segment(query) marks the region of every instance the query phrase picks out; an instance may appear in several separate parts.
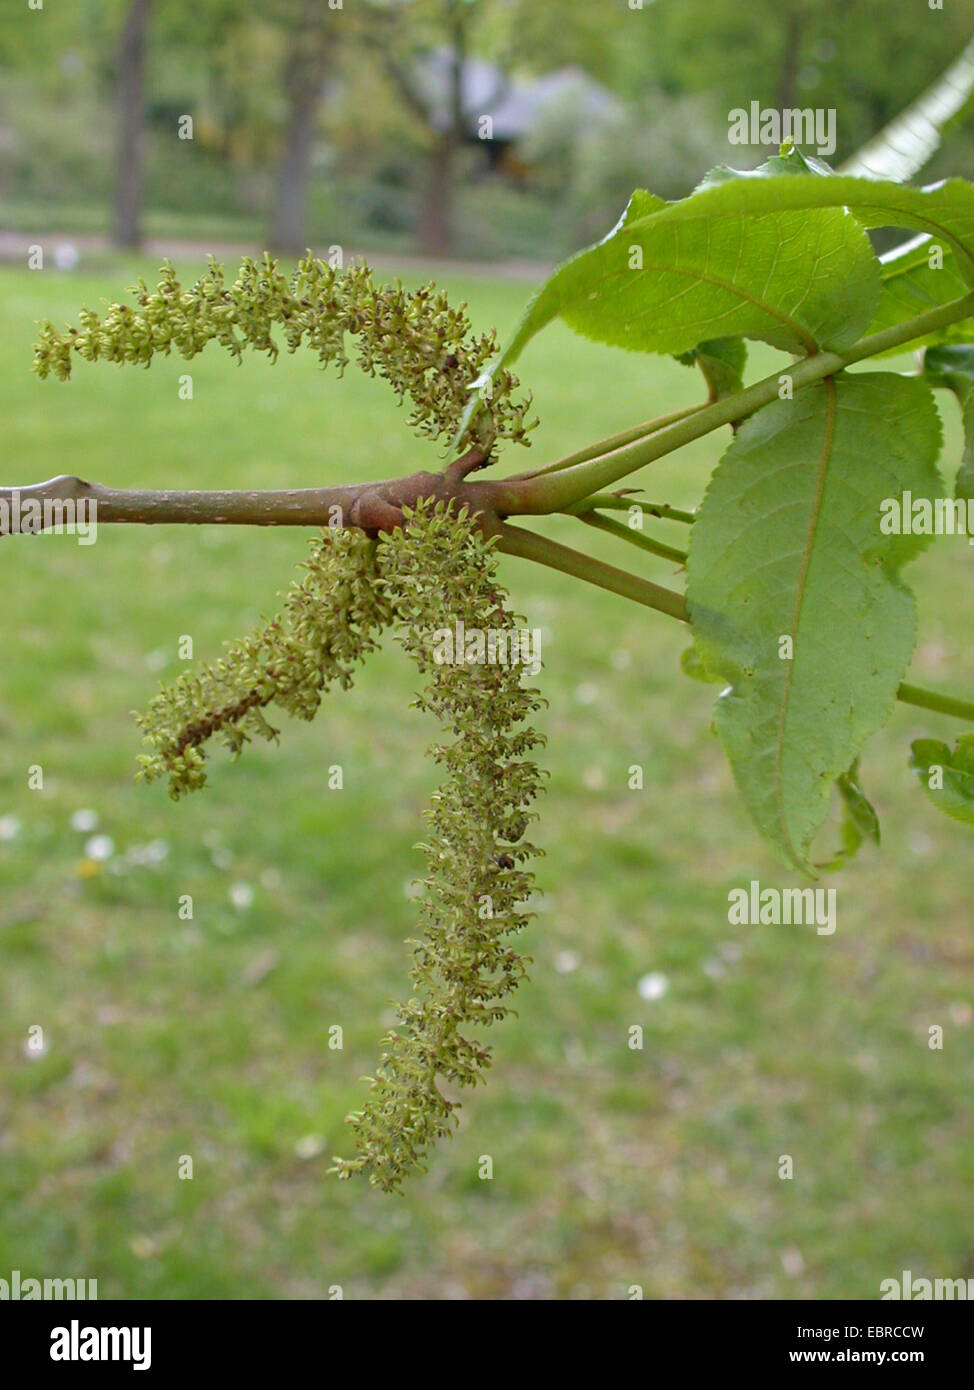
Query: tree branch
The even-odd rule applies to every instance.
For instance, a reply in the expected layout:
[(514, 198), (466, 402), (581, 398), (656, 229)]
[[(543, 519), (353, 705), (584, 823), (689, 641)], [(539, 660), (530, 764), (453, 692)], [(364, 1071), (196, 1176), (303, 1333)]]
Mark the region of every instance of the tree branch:
[(955, 300), (864, 338), (842, 353), (831, 351), (813, 353), (794, 362), (753, 385), (692, 412), (677, 421), (584, 461), (562, 460), (556, 470), (510, 481), (515, 500), (509, 514), (545, 514), (570, 508), (574, 503), (722, 426), (735, 423), (779, 398), (782, 377), (790, 378), (792, 392), (833, 375), (852, 364), (901, 346), (969, 316), (974, 310), (974, 291)]
[(634, 495), (635, 489), (622, 489), (615, 493), (596, 493), (565, 509), (565, 514), (577, 516), (593, 510), (622, 510), (629, 511), (635, 507), (644, 514), (660, 519), (672, 520), (691, 526), (696, 519), (695, 513), (675, 508), (669, 505), (641, 501)]
[(897, 691), (897, 699), (902, 702), (959, 718), (974, 722), (974, 703), (944, 694), (927, 690), (904, 682)]
[(699, 403), (650, 420), (589, 445), (538, 469), (528, 470), (513, 476), (510, 481), (526, 481), (558, 472), (601, 456), (626, 445), (642, 439), (703, 410), (706, 403)]
[(36, 512), (40, 503), (39, 529), (49, 529), (65, 520), (62, 503), (85, 504), (90, 518), (101, 524), (237, 524), (263, 526), (357, 526), (366, 531), (391, 530), (402, 521), (402, 506), (414, 506), (421, 497), (447, 497), (453, 491), (442, 475), (422, 472), (399, 479), (325, 488), (240, 491), (131, 490), (112, 488), (67, 475), (19, 488), (0, 488), (0, 535), (17, 529), (11, 518)]
[(654, 609), (682, 621), (687, 621), (686, 602), (681, 594), (561, 545), (546, 537), (505, 524), (501, 526), (498, 548), (501, 552), (532, 560)]
[(362, 492), (362, 487), (255, 491), (120, 490), (65, 474), (31, 486), (0, 489), (0, 504), (6, 503), (7, 516), (18, 504), (68, 502), (94, 504), (98, 523), (300, 525), (327, 525), (331, 507), (348, 513)]
[[(10, 532), (14, 510), (27, 499), (41, 503), (41, 530), (64, 523), (65, 517), (56, 504), (86, 503), (89, 521), (112, 524), (235, 524), (308, 527), (357, 526), (371, 534), (396, 528), (402, 521), (402, 507), (415, 505), (420, 498), (454, 499), (480, 516), (484, 532), (498, 535), (500, 552), (531, 560), (685, 622), (689, 621), (685, 596), (536, 534), (502, 522), (506, 482), (451, 485), (444, 474), (418, 473), (402, 479), (329, 488), (256, 491), (167, 491), (113, 489), (66, 474), (24, 488), (0, 488), (0, 538)], [(896, 696), (902, 702), (974, 722), (974, 703), (903, 683)], [(608, 519), (583, 516), (579, 518), (615, 531)]]
[(680, 565), (685, 565), (688, 558), (687, 552), (654, 539), (640, 531), (620, 523), (593, 510), (585, 510), (577, 514), (579, 520), (653, 554), (675, 562)]

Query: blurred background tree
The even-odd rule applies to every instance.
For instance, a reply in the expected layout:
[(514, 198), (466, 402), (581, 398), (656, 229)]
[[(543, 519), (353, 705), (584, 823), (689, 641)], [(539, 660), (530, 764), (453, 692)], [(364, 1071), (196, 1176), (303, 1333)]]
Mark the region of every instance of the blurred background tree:
[[(686, 0), (680, 4), (592, 4), (587, 0), (348, 0), (284, 0), (270, 9), (248, 0), (80, 0), (76, 5), (0, 15), (0, 191), (8, 230), (37, 227), (39, 207), (65, 231), (111, 232), (119, 246), (135, 247), (144, 233), (265, 242), (290, 253), (317, 242), (370, 250), (417, 248), (429, 256), (555, 258), (608, 226), (636, 184), (673, 198), (686, 193), (704, 166), (723, 161), (758, 163), (764, 151), (728, 145), (728, 111), (749, 104), (837, 108), (839, 163), (951, 63), (974, 27), (973, 0), (923, 12), (870, 0), (851, 6), (802, 0)], [(974, 144), (959, 121), (930, 172), (966, 167)], [(179, 121), (193, 118), (193, 139), (179, 138)]]
[(340, 13), (329, 6), (328, 0), (287, 0), (274, 12), (285, 31), (285, 54), (282, 77), (282, 85), (286, 110), (278, 159), (275, 202), (272, 216), (270, 243), (277, 250), (300, 253), (306, 245), (307, 194), (318, 114), (329, 64), (334, 64), (341, 32), (335, 16)]
[(135, 248), (139, 245), (143, 189), (143, 143), (145, 112), (145, 79), (147, 31), (153, 0), (130, 0), (123, 17), (115, 65), (115, 83), (117, 95), (117, 110), (115, 120), (116, 152), (114, 241), (122, 248)]

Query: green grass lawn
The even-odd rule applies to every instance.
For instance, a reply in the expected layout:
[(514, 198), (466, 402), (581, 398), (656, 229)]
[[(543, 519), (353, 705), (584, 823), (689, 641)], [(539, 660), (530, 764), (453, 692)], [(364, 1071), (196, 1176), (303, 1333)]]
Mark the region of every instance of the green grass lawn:
[[(518, 608), (543, 632), (550, 788), (541, 807), (538, 913), (524, 946), (535, 960), (515, 1018), (496, 1030), (490, 1083), (465, 1100), (459, 1132), (401, 1198), (324, 1177), (331, 1155), (351, 1152), (343, 1117), (358, 1101), (405, 978), (424, 807), (436, 775), (424, 755), (434, 729), (408, 707), (414, 672), (392, 642), (363, 671), (353, 692), (329, 698), (316, 724), (284, 727), (280, 748), (253, 747), (236, 766), (215, 754), (208, 791), (179, 805), (132, 780), (139, 739), (129, 714), (181, 669), (176, 644), (186, 634), (205, 658), (270, 610), (309, 539), (298, 531), (105, 527), (87, 549), (65, 536), (0, 542), (0, 1274), (97, 1277), (101, 1297), (322, 1297), (339, 1284), (347, 1297), (624, 1297), (634, 1283), (649, 1297), (875, 1297), (888, 1276), (972, 1276), (974, 869), (970, 838), (928, 805), (906, 764), (910, 738), (957, 732), (946, 720), (903, 707), (866, 752), (862, 773), (883, 821), (884, 842), (837, 879), (839, 930), (728, 926), (727, 891), (750, 881), (794, 883), (763, 848), (742, 810), (709, 722), (714, 690), (680, 674), (687, 633), (669, 620), (514, 559), (502, 562)], [(92, 273), (0, 271), (0, 409), (3, 482), (23, 484), (66, 471), (120, 486), (300, 487), (437, 466), (437, 452), (408, 434), (386, 388), (351, 369), (342, 383), (303, 358), (233, 365), (218, 352), (141, 371), (78, 364), (67, 386), (29, 376), (34, 319), (66, 320), (154, 268), (130, 262)], [(697, 376), (672, 362), (598, 349), (556, 326), (533, 344), (520, 367), (544, 422), (517, 468), (694, 400)], [(918, 683), (974, 689), (974, 554), (951, 538), (912, 567), (924, 633), (911, 676)], [(650, 500), (693, 505), (726, 440), (716, 435), (654, 466), (641, 481)], [(470, 302), (476, 323), (511, 328), (524, 287), (480, 277), (448, 286)], [(663, 582), (679, 582), (673, 568), (565, 519), (546, 529)], [(91, 810), (115, 851), (94, 861), (71, 817)], [(28, 1055), (28, 1029), (44, 1028), (46, 1055)], [(664, 975), (662, 997), (642, 998), (641, 978)], [(345, 790), (328, 792), (326, 769), (342, 763)], [(957, 421), (946, 405), (950, 459), (959, 449)], [(644, 765), (644, 790), (628, 790), (630, 764)], [(178, 376), (189, 371), (195, 399), (178, 399)], [(944, 1026), (943, 1051), (926, 1046), (931, 1024)], [(27, 789), (32, 765), (43, 767), (44, 790)], [(179, 1156), (193, 1157), (195, 1177), (179, 1180)], [(778, 1178), (780, 1155), (792, 1155), (794, 1179)], [(344, 1049), (328, 1048), (331, 1025), (343, 1026)], [(493, 1157), (493, 1181), (477, 1178), (483, 1154)], [(643, 1051), (627, 1047), (631, 1026), (644, 1029)], [(762, 375), (776, 358), (758, 350), (753, 366)], [(177, 912), (183, 894), (193, 895), (193, 921)]]

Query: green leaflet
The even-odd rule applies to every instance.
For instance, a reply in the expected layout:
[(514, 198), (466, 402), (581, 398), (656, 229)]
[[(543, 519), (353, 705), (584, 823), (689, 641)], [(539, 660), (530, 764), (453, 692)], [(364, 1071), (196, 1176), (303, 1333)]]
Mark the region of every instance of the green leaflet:
[(696, 646), (692, 645), (681, 652), (680, 663), (682, 673), (689, 678), (702, 683), (713, 683), (721, 679), (719, 675), (712, 672), (703, 664)]
[(966, 399), (974, 386), (974, 343), (930, 346), (924, 354), (924, 375), (931, 385), (945, 387), (953, 391), (961, 401)]
[(961, 406), (965, 441), (961, 460), (955, 482), (954, 494), (957, 499), (974, 499), (974, 388), (974, 345), (969, 344), (929, 347), (924, 355), (924, 375), (931, 385), (946, 387), (955, 393)]
[[(535, 333), (558, 315), (585, 337), (635, 350), (678, 354), (694, 348), (703, 340), (737, 335), (761, 339), (790, 352), (806, 353), (818, 346), (849, 346), (864, 331), (879, 294), (878, 265), (860, 225), (834, 206), (815, 213), (780, 210), (771, 205), (755, 213), (734, 208), (728, 216), (715, 209), (712, 219), (682, 215), (696, 202), (718, 200), (737, 184), (722, 184), (640, 217), (628, 214), (612, 236), (557, 270), (531, 305), (500, 363), (513, 361)], [(795, 183), (797, 179), (765, 179), (764, 187)], [(808, 176), (817, 185), (832, 181)]]
[(851, 769), (838, 779), (837, 783), (841, 796), (846, 817), (860, 839), (867, 838), (878, 845), (881, 837), (878, 817), (874, 808), (861, 788), (859, 774), (858, 759)]
[[(940, 442), (939, 418), (929, 389), (917, 381), (888, 374), (854, 374), (827, 381), (764, 408), (746, 421), (718, 466), (691, 532), (687, 590), (690, 618), (702, 664), (729, 684), (717, 702), (716, 726), (744, 799), (761, 833), (789, 863), (810, 874), (807, 852), (827, 814), (832, 782), (847, 770), (868, 738), (886, 723), (916, 639), (913, 596), (898, 578), (899, 568), (925, 545), (925, 537), (880, 535), (880, 501), (910, 488), (917, 496), (936, 496), (941, 485), (935, 465)], [(779, 656), (783, 637), (793, 639), (792, 660)]]
[(686, 365), (699, 367), (707, 384), (710, 400), (714, 401), (743, 390), (743, 377), (747, 360), (747, 347), (741, 338), (719, 338), (701, 342), (695, 349), (679, 355), (677, 360)]
[[(949, 240), (925, 232), (904, 245), (898, 246), (880, 258), (882, 286), (879, 304), (867, 333), (874, 333), (961, 297), (969, 289), (959, 271), (953, 247)], [(722, 166), (712, 170), (700, 184), (697, 191), (734, 179), (803, 174), (836, 177), (835, 172), (823, 161), (804, 155), (798, 148), (785, 146), (779, 156), (773, 157), (754, 170), (741, 171)], [(942, 342), (963, 341), (974, 336), (970, 319), (963, 324), (955, 324), (920, 342)], [(866, 176), (858, 166), (863, 151), (839, 171), (844, 175)], [(905, 349), (899, 347), (882, 356), (901, 355)], [(874, 219), (867, 219), (866, 225), (881, 225)], [(871, 171), (867, 177), (879, 178), (877, 171)]]
[(930, 800), (947, 815), (969, 825), (974, 825), (974, 732), (960, 736), (955, 751), (951, 751), (947, 744), (931, 739), (916, 740), (911, 746), (911, 766), (917, 773), (921, 783)]
[(840, 847), (828, 862), (815, 865), (821, 870), (827, 872), (838, 871), (856, 857), (865, 838), (878, 846), (881, 838), (879, 821), (875, 810), (860, 786), (858, 758), (849, 770), (838, 778), (836, 784), (842, 804), (841, 843)]

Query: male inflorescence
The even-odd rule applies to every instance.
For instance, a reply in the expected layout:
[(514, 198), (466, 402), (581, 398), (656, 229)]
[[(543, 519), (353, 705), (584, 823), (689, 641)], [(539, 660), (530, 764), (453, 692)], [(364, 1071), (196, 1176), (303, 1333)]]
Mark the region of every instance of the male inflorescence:
[[(430, 284), (409, 292), (398, 282), (377, 286), (367, 265), (356, 263), (341, 271), (308, 252), (288, 279), (268, 253), (261, 261), (245, 258), (235, 281), (227, 284), (222, 267), (214, 261), (190, 290), (182, 286), (171, 263), (164, 262), (154, 291), (141, 280), (131, 289), (137, 306), (113, 303), (102, 316), (87, 308), (79, 313), (79, 325), (60, 332), (49, 322), (43, 323), (34, 350), (34, 372), (66, 381), (72, 372), (72, 353), (85, 360), (149, 366), (156, 355), (175, 352), (189, 360), (214, 341), (239, 360), (247, 347), (277, 359), (276, 331), (291, 354), (303, 345), (313, 350), (323, 366), (334, 365), (341, 374), (349, 362), (349, 338), (357, 341), (357, 362), (369, 376), (380, 376), (391, 384), (401, 404), (407, 397), (413, 407), (407, 423), (420, 435), (432, 439), (453, 438), (473, 387), (498, 349), (494, 333), (474, 334), (463, 304), (453, 307), (443, 291)], [(512, 399), (519, 380), (506, 370), (494, 374), (489, 392), (457, 444), (489, 454), (500, 440), (524, 444), (536, 421), (527, 419), (531, 398)]]
[[(165, 777), (174, 800), (205, 785), (210, 741), (221, 741), (235, 757), (255, 737), (276, 739), (270, 707), (310, 721), (328, 689), (350, 687), (358, 664), (375, 649), (385, 629), (393, 629), (426, 682), (415, 704), (437, 718), (447, 737), (429, 751), (446, 776), (429, 809), (419, 938), (413, 942), (412, 995), (400, 1005), (362, 1109), (349, 1117), (359, 1154), (335, 1159), (332, 1171), (344, 1178), (361, 1171), (375, 1185), (394, 1191), (456, 1122), (456, 1090), (475, 1084), (492, 1061), (480, 1032), (509, 1013), (508, 999), (527, 969), (510, 941), (526, 925), (533, 878), (526, 865), (538, 852), (526, 838), (543, 775), (531, 756), (543, 741), (528, 722), (541, 703), (537, 691), (522, 687), (522, 666), (471, 661), (439, 665), (434, 656), (434, 634), (459, 622), (468, 630), (514, 630), (517, 620), (496, 577), (496, 551), (467, 510), (421, 499), (394, 531), (373, 539), (354, 529), (326, 529), (286, 594), (281, 613), (227, 648), (222, 659), (188, 672), (158, 694), (137, 719), (145, 738), (139, 776), (146, 781)], [(408, 422), (418, 434), (489, 454), (501, 440), (527, 444), (529, 399), (513, 400), (518, 378), (501, 370), (462, 435), (459, 425), (474, 387), (497, 348), (493, 334), (475, 335), (465, 314), (432, 286), (406, 292), (400, 284), (376, 286), (365, 265), (339, 271), (308, 254), (287, 280), (272, 259), (246, 260), (232, 285), (216, 263), (187, 291), (167, 262), (154, 292), (141, 282), (135, 287), (136, 307), (113, 304), (102, 317), (88, 309), (63, 333), (44, 323), (33, 357), (37, 374), (67, 380), (73, 358), (150, 365), (156, 355), (176, 352), (189, 360), (214, 341), (238, 358), (248, 347), (277, 358), (276, 332), (291, 353), (304, 344), (342, 373), (352, 337), (364, 372), (385, 378), (412, 409)]]
[(525, 838), (544, 776), (531, 756), (542, 740), (528, 722), (541, 703), (537, 691), (523, 687), (519, 664), (437, 663), (434, 634), (460, 621), (466, 630), (514, 630), (517, 620), (497, 579), (494, 545), (483, 538), (472, 517), (442, 504), (420, 503), (398, 530), (375, 541), (349, 530), (326, 531), (313, 549), (304, 578), (287, 593), (282, 614), (230, 649), (222, 662), (186, 674), (156, 697), (139, 719), (149, 751), (141, 758), (143, 778), (167, 777), (173, 797), (205, 784), (205, 743), (217, 736), (237, 755), (252, 735), (275, 736), (264, 712), (268, 704), (310, 720), (329, 685), (350, 686), (356, 664), (375, 648), (382, 629), (391, 626), (426, 682), (415, 704), (436, 718), (449, 737), (429, 750), (446, 775), (429, 808), (419, 938), (413, 944), (412, 997), (398, 1006), (397, 1024), (382, 1041), (383, 1052), (363, 1108), (350, 1116), (359, 1156), (334, 1162), (339, 1177), (361, 1172), (386, 1190), (395, 1190), (437, 1139), (452, 1131), (457, 1103), (449, 1089), (475, 1085), (492, 1059), (479, 1033), (509, 1013), (508, 998), (525, 974), (526, 962), (510, 941), (528, 923), (526, 904), (534, 881), (526, 866), (538, 850)]

